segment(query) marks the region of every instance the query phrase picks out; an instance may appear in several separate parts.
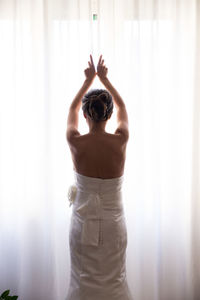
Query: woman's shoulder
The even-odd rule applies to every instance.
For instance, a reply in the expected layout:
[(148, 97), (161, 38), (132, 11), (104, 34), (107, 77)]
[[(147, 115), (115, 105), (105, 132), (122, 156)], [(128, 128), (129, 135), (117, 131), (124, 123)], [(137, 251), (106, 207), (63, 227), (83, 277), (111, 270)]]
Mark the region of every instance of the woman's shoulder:
[(74, 138), (72, 146), (78, 149), (85, 148), (86, 146), (88, 147), (92, 146), (93, 148), (96, 147), (102, 147), (102, 146), (120, 149), (123, 148), (123, 150), (127, 143), (119, 134), (105, 132), (103, 133), (89, 133), (91, 132), (85, 134), (81, 134), (75, 138)]

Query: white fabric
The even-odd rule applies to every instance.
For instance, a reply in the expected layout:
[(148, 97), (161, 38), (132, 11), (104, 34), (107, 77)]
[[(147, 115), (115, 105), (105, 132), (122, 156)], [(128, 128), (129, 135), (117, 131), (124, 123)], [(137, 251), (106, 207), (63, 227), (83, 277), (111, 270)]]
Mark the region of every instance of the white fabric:
[[(11, 289), (12, 294), (18, 294), (20, 300), (62, 300), (67, 295), (70, 272), (70, 259), (68, 241), (71, 211), (67, 197), (68, 187), (73, 181), (73, 167), (70, 153), (65, 137), (67, 114), (70, 103), (84, 80), (84, 70), (91, 52), (96, 63), (99, 54), (103, 54), (108, 68), (111, 81), (125, 100), (129, 114), (130, 139), (128, 144), (123, 191), (129, 241), (127, 248), (127, 277), (135, 300), (196, 300), (200, 298), (200, 228), (200, 99), (200, 2), (195, 0), (168, 1), (164, 0), (101, 0), (97, 1), (59, 0), (0, 0), (0, 290)], [(87, 125), (80, 111), (79, 129), (81, 133), (87, 133)], [(114, 132), (116, 121), (115, 111), (107, 127), (108, 132)], [(91, 88), (102, 87), (97, 79)], [(92, 20), (92, 13), (97, 13), (97, 21)]]
[(70, 243), (70, 255), (71, 259), (70, 282), (66, 300), (122, 300), (133, 300), (129, 290), (126, 275), (126, 258), (127, 236), (126, 224), (123, 206), (123, 199), (121, 191), (123, 180), (123, 176), (111, 179), (103, 179), (84, 176), (74, 171), (77, 192), (73, 204), (73, 212), (71, 218), (69, 241)]

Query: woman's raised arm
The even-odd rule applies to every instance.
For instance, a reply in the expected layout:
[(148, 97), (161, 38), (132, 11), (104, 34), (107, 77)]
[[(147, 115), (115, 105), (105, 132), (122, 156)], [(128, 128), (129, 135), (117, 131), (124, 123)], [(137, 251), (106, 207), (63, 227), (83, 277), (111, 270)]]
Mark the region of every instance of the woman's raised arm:
[(106, 66), (104, 64), (104, 59), (103, 61), (102, 56), (101, 54), (97, 67), (97, 74), (100, 80), (111, 94), (113, 98), (114, 103), (116, 107), (117, 115), (117, 122), (118, 126), (115, 132), (116, 134), (120, 134), (126, 139), (124, 140), (128, 140), (129, 135), (128, 122), (128, 115), (127, 113), (125, 104), (122, 98), (118, 92), (113, 86), (107, 77), (108, 70)]
[(74, 137), (79, 136), (80, 134), (78, 130), (78, 124), (79, 110), (81, 106), (81, 100), (84, 95), (87, 91), (91, 85), (96, 75), (96, 73), (93, 61), (92, 55), (90, 55), (90, 61), (88, 61), (88, 63), (89, 67), (84, 70), (85, 76), (86, 77), (84, 82), (77, 94), (73, 100), (69, 108), (67, 123), (66, 137), (68, 141), (69, 142), (73, 141)]

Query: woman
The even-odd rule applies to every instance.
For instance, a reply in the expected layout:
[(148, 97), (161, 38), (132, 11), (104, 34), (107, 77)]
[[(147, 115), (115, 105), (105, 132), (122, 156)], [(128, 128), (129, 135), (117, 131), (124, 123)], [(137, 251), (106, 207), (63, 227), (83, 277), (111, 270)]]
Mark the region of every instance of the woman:
[[(122, 99), (107, 77), (108, 70), (105, 65), (101, 55), (98, 63), (96, 72), (91, 54), (89, 66), (85, 71), (86, 78), (80, 90), (71, 105), (69, 111), (66, 136), (71, 152), (74, 165), (75, 184), (73, 192), (73, 209), (70, 228), (70, 241), (71, 275), (70, 284), (66, 300), (132, 300), (126, 278), (126, 258), (127, 236), (126, 226), (123, 209), (121, 189), (123, 180), (126, 146), (129, 138), (128, 119), (126, 108)], [(113, 101), (116, 108), (118, 126), (114, 134), (106, 133), (105, 128), (108, 119), (111, 117), (113, 111)], [(78, 115), (81, 104), (81, 101), (84, 116), (89, 127), (89, 133), (81, 135), (78, 130)], [(97, 75), (107, 90), (93, 90), (86, 94), (96, 75)]]

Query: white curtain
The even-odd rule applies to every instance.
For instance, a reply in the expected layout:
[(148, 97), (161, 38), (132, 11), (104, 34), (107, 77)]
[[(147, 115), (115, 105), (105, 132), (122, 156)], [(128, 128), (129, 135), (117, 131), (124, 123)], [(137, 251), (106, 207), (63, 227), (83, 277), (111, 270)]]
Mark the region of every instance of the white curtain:
[[(96, 63), (99, 55), (103, 54), (109, 70), (109, 78), (123, 97), (128, 109), (130, 132), (124, 178), (123, 195), (128, 235), (127, 262), (127, 275), (129, 284), (135, 300), (200, 300), (200, 292), (200, 141), (200, 1), (196, 0), (52, 0), (0, 0), (0, 293), (9, 288), (12, 295), (17, 294), (20, 300), (64, 300), (69, 283), (70, 265), (68, 238), (71, 211), (67, 198), (67, 189), (73, 181), (73, 167), (70, 153), (65, 136), (68, 108), (84, 79), (83, 71), (92, 52)], [(113, 133), (117, 122), (115, 112), (108, 124), (107, 131)], [(87, 133), (86, 123), (80, 110), (80, 133)], [(91, 88), (102, 87), (97, 79)]]

